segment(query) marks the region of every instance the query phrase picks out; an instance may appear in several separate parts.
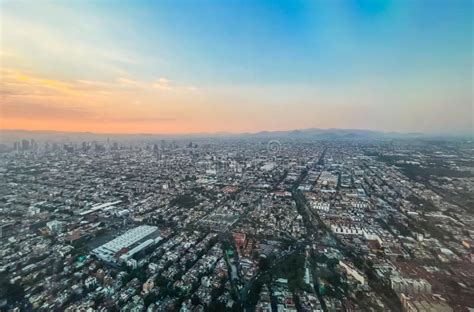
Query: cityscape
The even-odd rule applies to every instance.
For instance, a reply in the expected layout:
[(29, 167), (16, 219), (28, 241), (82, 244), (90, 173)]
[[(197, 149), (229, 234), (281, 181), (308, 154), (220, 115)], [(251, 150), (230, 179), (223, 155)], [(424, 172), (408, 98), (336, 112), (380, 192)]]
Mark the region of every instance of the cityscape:
[(474, 32), (474, 0), (0, 0), (0, 312), (443, 312), (474, 312)]
[(465, 139), (443, 141), (420, 138), (392, 139), (279, 140), (237, 136), (232, 138), (156, 139), (121, 141), (46, 142), (24, 139), (5, 146), (1, 157), (2, 183), (0, 198), (2, 205), (0, 272), (3, 278), (1, 307), (8, 309), (51, 311), (366, 311), (468, 311), (474, 307), (473, 198), (474, 191), (473, 142)]

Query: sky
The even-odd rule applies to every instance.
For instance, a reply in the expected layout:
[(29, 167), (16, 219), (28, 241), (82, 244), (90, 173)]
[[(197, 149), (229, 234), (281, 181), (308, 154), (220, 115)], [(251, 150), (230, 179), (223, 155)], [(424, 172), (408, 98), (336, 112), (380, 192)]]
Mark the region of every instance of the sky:
[(164, 133), (249, 132), (314, 128), (367, 129), (385, 131), (438, 133), (473, 133), (473, 2), (469, 0), (335, 0), (291, 1), (191, 0), (147, 1), (93, 0), (45, 1), (0, 0), (0, 129), (83, 131), (109, 133)]

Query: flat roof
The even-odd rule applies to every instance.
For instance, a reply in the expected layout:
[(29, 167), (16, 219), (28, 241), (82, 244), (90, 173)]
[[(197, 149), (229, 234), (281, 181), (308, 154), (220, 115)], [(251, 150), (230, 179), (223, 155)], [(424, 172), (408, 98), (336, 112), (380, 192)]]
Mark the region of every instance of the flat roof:
[[(142, 225), (137, 227), (130, 230), (110, 241), (98, 247), (91, 252), (103, 260), (108, 261), (112, 261), (115, 254), (121, 250), (126, 249), (139, 242), (148, 236), (158, 231), (158, 227), (146, 225)], [(143, 244), (142, 248), (145, 246)]]

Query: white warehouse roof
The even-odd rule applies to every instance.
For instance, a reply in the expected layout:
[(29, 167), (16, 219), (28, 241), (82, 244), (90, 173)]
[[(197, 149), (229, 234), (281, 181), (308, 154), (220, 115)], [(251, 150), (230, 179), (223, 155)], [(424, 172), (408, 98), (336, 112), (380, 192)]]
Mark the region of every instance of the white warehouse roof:
[(110, 262), (114, 262), (114, 255), (119, 251), (125, 248), (128, 248), (148, 236), (158, 231), (158, 227), (154, 226), (143, 225), (130, 230), (114, 239), (100, 246), (92, 251), (92, 253), (102, 260)]

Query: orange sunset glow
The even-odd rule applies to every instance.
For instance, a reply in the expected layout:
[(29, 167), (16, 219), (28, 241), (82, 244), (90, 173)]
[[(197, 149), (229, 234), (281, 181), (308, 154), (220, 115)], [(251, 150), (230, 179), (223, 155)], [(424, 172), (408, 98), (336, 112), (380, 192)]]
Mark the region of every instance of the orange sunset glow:
[[(429, 32), (411, 36), (408, 16), (417, 15), (411, 9), (379, 11), (372, 19), (380, 28), (380, 36), (392, 36), (404, 49), (385, 49), (375, 38), (350, 35), (353, 31), (363, 34), (369, 26), (358, 20), (345, 20), (332, 32), (326, 32), (334, 23), (318, 18), (317, 10), (329, 10), (326, 6), (286, 16), (270, 12), (261, 19), (254, 19), (253, 12), (203, 19), (198, 16), (207, 14), (206, 9), (183, 6), (183, 10), (158, 6), (148, 11), (145, 6), (119, 6), (113, 11), (99, 4), (77, 2), (70, 6), (57, 2), (21, 2), (8, 1), (2, 3), (1, 84), (0, 128), (10, 129), (136, 133), (254, 132), (265, 130), (283, 130), (307, 128), (340, 128), (369, 129), (386, 131), (463, 132), (472, 130), (472, 61), (469, 44), (469, 33), (463, 28), (468, 19), (461, 10), (451, 13), (459, 15), (455, 23), (443, 24)], [(335, 6), (329, 14), (336, 19), (343, 19), (345, 8)], [(443, 46), (442, 34), (452, 33), (450, 47)], [(456, 52), (457, 58), (444, 58), (451, 49)], [(271, 28), (274, 23), (288, 27), (277, 31)], [(166, 13), (181, 17), (171, 20), (166, 19)], [(262, 32), (248, 31), (249, 23)], [(362, 44), (352, 38), (361, 38)]]

